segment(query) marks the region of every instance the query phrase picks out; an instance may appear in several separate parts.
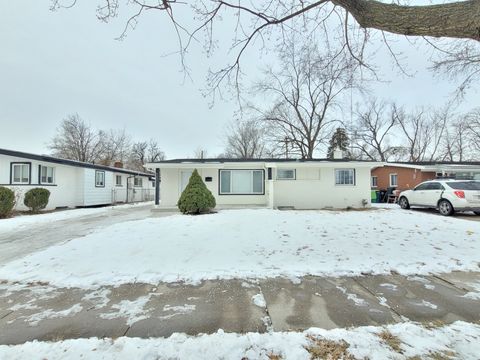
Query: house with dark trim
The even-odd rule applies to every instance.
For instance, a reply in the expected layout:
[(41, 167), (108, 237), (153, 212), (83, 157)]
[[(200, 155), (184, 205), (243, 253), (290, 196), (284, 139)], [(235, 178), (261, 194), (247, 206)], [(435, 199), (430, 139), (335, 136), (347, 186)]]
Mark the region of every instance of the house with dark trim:
[(153, 200), (154, 192), (154, 183), (152, 174), (116, 167), (106, 166), (76, 161), (43, 155), (34, 154), (4, 149), (0, 149), (0, 186), (4, 186), (15, 190), (18, 197), (17, 210), (25, 210), (23, 203), (23, 196), (26, 191), (36, 187), (47, 188), (51, 193), (47, 210), (58, 208), (67, 208), (95, 206), (119, 203), (144, 201)]
[(370, 206), (371, 199), (370, 180), (371, 169), (382, 164), (377, 162), (345, 160), (341, 158), (341, 154), (337, 154), (334, 160), (324, 159), (307, 160), (293, 159), (224, 159), (220, 158), (204, 159), (174, 159), (145, 164), (147, 169), (155, 172), (157, 184), (161, 185), (156, 187), (156, 207), (166, 209), (175, 208), (181, 194), (185, 188), (194, 169), (197, 169), (207, 187), (216, 198), (217, 208), (254, 207), (306, 209), (339, 208), (361, 208)]

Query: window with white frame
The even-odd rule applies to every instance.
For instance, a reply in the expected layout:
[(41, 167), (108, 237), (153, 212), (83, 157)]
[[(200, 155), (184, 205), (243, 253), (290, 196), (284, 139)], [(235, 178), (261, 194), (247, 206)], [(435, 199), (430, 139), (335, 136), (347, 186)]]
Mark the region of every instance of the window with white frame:
[(120, 175), (116, 175), (116, 186), (122, 186), (122, 176)]
[(95, 186), (98, 187), (105, 187), (105, 171), (98, 171), (98, 169), (95, 173)]
[(40, 166), (40, 183), (43, 184), (54, 184), (54, 171), (55, 173), (54, 167), (46, 166)]
[(138, 187), (142, 187), (143, 183), (143, 179), (139, 177), (135, 177), (134, 180), (134, 186)]
[(296, 176), (296, 170), (294, 169), (277, 169), (277, 179), (280, 180), (295, 180)]
[(371, 179), (371, 187), (373, 188), (378, 187), (378, 177), (376, 176), (372, 176)]
[(391, 174), (389, 175), (390, 179), (390, 187), (397, 187), (398, 185), (398, 175), (396, 174)]
[(220, 170), (220, 180), (219, 193), (222, 195), (226, 194), (249, 195), (256, 195), (264, 193), (264, 170)]
[(11, 166), (11, 183), (14, 184), (29, 184), (30, 182), (30, 163), (12, 163)]
[(338, 185), (355, 185), (355, 170), (353, 169), (335, 169), (335, 184)]

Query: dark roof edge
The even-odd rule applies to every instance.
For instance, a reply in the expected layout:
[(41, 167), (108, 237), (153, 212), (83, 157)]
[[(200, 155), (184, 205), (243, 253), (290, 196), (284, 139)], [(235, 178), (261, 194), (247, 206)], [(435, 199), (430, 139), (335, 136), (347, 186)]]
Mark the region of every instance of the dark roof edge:
[(24, 158), (34, 160), (53, 163), (71, 166), (78, 167), (109, 171), (134, 175), (149, 176), (149, 177), (154, 175), (153, 173), (149, 173), (126, 169), (94, 164), (88, 163), (72, 160), (53, 157), (51, 156), (34, 154), (11, 150), (3, 149), (0, 148), (0, 154), (5, 155)]
[(394, 166), (395, 164), (404, 165), (420, 166), (439, 165), (480, 165), (480, 161), (430, 161), (408, 162), (404, 162), (398, 161), (396, 162), (385, 162), (386, 167), (387, 166), (389, 165)]
[(356, 162), (375, 163), (379, 163), (379, 161), (364, 160), (346, 159), (289, 159), (267, 158), (257, 158), (245, 159), (231, 158), (233, 159), (225, 158), (208, 158), (204, 159), (178, 159), (164, 160), (155, 162), (151, 162), (151, 164), (177, 164), (186, 163), (226, 163), (259, 162), (295, 162), (299, 163), (318, 162)]

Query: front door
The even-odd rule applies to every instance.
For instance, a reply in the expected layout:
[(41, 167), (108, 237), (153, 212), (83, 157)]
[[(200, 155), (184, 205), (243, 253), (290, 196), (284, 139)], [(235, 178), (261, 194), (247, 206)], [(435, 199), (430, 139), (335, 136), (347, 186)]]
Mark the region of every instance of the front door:
[(184, 190), (188, 183), (191, 176), (193, 172), (193, 170), (182, 170), (180, 173), (180, 185), (179, 194), (181, 194)]

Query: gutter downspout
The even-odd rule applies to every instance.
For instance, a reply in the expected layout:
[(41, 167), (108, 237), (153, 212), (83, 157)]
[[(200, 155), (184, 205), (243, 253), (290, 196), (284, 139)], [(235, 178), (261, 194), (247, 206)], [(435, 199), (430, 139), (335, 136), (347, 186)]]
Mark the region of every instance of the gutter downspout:
[(159, 190), (160, 184), (160, 168), (156, 168), (155, 171), (155, 206), (157, 207), (159, 206), (160, 196), (160, 188)]

